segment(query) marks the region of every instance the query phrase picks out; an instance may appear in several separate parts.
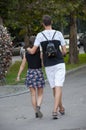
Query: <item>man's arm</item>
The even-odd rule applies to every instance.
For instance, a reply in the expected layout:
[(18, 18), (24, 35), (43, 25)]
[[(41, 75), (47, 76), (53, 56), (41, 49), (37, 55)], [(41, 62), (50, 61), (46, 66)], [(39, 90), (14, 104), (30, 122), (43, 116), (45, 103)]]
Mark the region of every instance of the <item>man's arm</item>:
[(30, 54), (34, 54), (36, 51), (38, 47), (39, 46), (34, 46), (31, 48), (27, 48), (27, 50)]
[(65, 56), (66, 54), (66, 45), (62, 46), (61, 45), (62, 51), (62, 55)]

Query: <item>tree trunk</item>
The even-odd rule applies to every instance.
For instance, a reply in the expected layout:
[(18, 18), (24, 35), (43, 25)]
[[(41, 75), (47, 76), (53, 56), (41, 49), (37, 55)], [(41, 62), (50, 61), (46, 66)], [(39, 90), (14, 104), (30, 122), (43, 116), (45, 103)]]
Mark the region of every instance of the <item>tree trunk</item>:
[(79, 63), (78, 62), (78, 56), (77, 43), (77, 30), (76, 21), (76, 17), (75, 12), (72, 12), (70, 15), (70, 36), (69, 41), (70, 39), (69, 50), (69, 58), (68, 63), (73, 64)]

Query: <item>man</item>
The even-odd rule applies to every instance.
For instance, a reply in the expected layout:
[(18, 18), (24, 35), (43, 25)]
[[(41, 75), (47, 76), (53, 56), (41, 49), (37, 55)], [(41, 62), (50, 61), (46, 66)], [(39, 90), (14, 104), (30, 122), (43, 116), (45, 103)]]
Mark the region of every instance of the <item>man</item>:
[[(54, 99), (54, 103), (53, 114), (52, 113), (53, 119), (58, 119), (58, 111), (63, 115), (65, 112), (65, 110), (62, 104), (62, 89), (65, 78), (65, 65), (63, 57), (66, 53), (66, 48), (64, 39), (62, 33), (53, 29), (52, 28), (52, 24), (51, 17), (48, 15), (44, 15), (42, 20), (44, 29), (42, 32), (38, 33), (36, 39), (34, 43), (34, 47), (32, 49), (28, 48), (29, 53), (34, 54), (36, 51), (39, 45), (40, 46), (41, 44), (43, 55), (43, 61), (45, 68), (46, 74), (51, 87), (53, 90)], [(48, 41), (53, 41), (54, 45), (56, 49), (56, 54), (58, 54), (54, 57), (50, 57), (50, 59), (47, 55), (47, 51), (46, 53), (47, 44), (50, 42)]]

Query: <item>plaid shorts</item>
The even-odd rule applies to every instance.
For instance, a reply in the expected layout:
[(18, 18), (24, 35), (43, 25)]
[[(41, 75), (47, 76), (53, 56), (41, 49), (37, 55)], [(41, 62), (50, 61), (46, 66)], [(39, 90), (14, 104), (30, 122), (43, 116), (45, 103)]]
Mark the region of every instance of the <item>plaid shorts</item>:
[(28, 69), (26, 77), (25, 84), (27, 87), (34, 87), (32, 88), (44, 87), (45, 83), (44, 77), (43, 74), (42, 69)]

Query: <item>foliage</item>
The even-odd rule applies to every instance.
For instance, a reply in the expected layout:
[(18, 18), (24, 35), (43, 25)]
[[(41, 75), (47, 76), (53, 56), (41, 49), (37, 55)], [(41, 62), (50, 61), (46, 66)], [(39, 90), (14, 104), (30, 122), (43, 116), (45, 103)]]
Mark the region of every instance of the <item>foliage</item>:
[[(2, 0), (0, 2), (0, 10), (1, 16), (4, 20), (4, 22), (7, 26), (11, 27), (14, 31), (18, 28), (19, 28), (19, 31), (17, 35), (19, 35), (19, 37), (25, 37), (25, 41), (29, 41), (26, 39), (28, 39), (27, 37), (32, 35), (36, 35), (38, 32), (42, 30), (42, 26), (40, 26), (41, 22), (42, 15), (45, 14), (50, 14), (53, 18), (53, 26), (56, 30), (57, 28), (62, 31), (63, 34), (64, 27), (69, 25), (70, 33), (70, 44), (71, 42), (70, 49), (69, 48), (70, 52), (69, 62), (72, 63), (76, 63), (78, 62), (77, 45), (77, 25), (76, 27), (77, 18), (79, 18), (85, 20), (86, 20), (86, 1), (84, 0), (57, 0), (48, 0), (50, 1), (44, 0), (20, 0), (22, 1), (16, 0), (11, 0), (5, 1), (7, 0), (2, 1)], [(68, 21), (67, 19), (68, 17)]]
[(12, 60), (12, 55), (11, 42), (11, 38), (8, 32), (7, 31), (6, 27), (5, 27), (1, 25), (0, 26), (0, 85), (5, 83), (5, 76), (10, 65)]
[(75, 0), (77, 1), (73, 0), (68, 1), (64, 0), (61, 0), (59, 1), (60, 7), (63, 9), (59, 12), (64, 15), (66, 12), (66, 16), (69, 16), (70, 20), (69, 23), (70, 21), (70, 26), (69, 24), (70, 30), (70, 34), (68, 35), (70, 35), (69, 39), (70, 37), (69, 52), (69, 57), (68, 62), (71, 64), (77, 64), (79, 59), (78, 58), (77, 43), (77, 26), (76, 21), (77, 23), (77, 17), (81, 17), (80, 13), (81, 14), (83, 14), (82, 17), (85, 18), (86, 18), (86, 12), (85, 14), (86, 10), (86, 9), (84, 5), (86, 3), (85, 0), (79, 0), (81, 1)]
[(84, 65), (86, 65), (86, 54), (79, 54), (79, 62), (76, 64), (69, 64), (68, 61), (69, 55), (66, 56), (64, 60), (65, 60), (67, 70), (70, 70), (78, 67)]
[(20, 28), (21, 26), (21, 30), (20, 34), (24, 34), (28, 32), (29, 35), (32, 35), (37, 33), (41, 28), (39, 25), (40, 25), (42, 15), (45, 14), (49, 14), (54, 18), (54, 22), (55, 24), (57, 23), (61, 27), (62, 25), (59, 24), (63, 24), (63, 26), (65, 26), (67, 25), (67, 19), (66, 21), (65, 16), (69, 16), (72, 11), (76, 10), (77, 14), (78, 17), (81, 18), (85, 19), (86, 17), (86, 8), (85, 4), (86, 4), (85, 0), (69, 0), (71, 1), (65, 0), (49, 0), (51, 1), (43, 0), (44, 1), (40, 0), (20, 0), (22, 1), (16, 0), (0, 0), (0, 15), (3, 19), (5, 24), (5, 26), (9, 26), (15, 29), (19, 27)]

